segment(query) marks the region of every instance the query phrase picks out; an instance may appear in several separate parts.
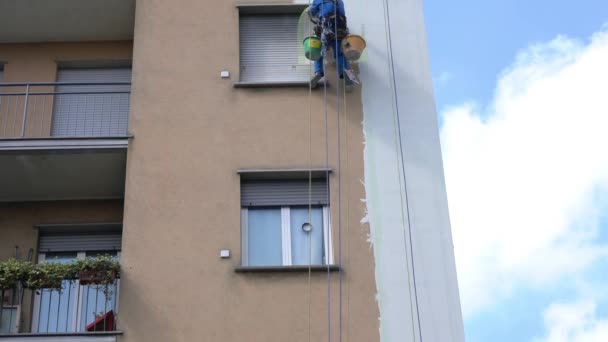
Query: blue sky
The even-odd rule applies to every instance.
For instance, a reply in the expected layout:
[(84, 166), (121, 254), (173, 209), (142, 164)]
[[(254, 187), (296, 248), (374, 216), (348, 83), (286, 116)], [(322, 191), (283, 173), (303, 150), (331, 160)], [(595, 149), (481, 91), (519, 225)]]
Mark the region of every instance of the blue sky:
[(598, 0), (468, 0), (455, 1), (434, 0), (424, 0), (425, 17), (428, 43), (433, 74), (436, 79), (444, 75), (448, 75), (450, 87), (436, 84), (436, 99), (439, 110), (446, 105), (457, 104), (467, 100), (488, 101), (494, 90), (495, 82), (500, 71), (511, 63), (516, 53), (532, 43), (548, 41), (560, 34), (582, 38), (586, 38), (601, 27), (603, 23), (608, 22), (608, 1)]
[(608, 168), (608, 92), (608, 0), (536, 0), (472, 0), (452, 1), (424, 0), (427, 33), (441, 133), (445, 168), (467, 342), (603, 342), (608, 341)]

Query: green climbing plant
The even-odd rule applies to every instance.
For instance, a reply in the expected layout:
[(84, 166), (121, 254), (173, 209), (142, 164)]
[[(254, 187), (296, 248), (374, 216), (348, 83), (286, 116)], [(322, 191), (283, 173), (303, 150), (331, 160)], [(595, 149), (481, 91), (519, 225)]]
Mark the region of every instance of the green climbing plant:
[(70, 275), (70, 264), (65, 264), (50, 262), (39, 264), (32, 268), (25, 283), (25, 287), (32, 289), (49, 289), (62, 290), (63, 281), (67, 279), (74, 279)]
[(120, 269), (120, 264), (111, 255), (103, 255), (92, 258), (87, 258), (82, 260), (78, 260), (73, 263), (74, 270), (78, 277), (81, 285), (96, 285), (109, 286), (113, 284), (115, 280), (119, 275)]
[(89, 285), (101, 287), (106, 295), (109, 295), (111, 287), (119, 276), (120, 268), (120, 264), (111, 255), (103, 255), (92, 258), (88, 258), (67, 263), (47, 262), (39, 264), (33, 264), (30, 262), (12, 259), (6, 261), (0, 262), (0, 290), (5, 290), (14, 288), (17, 284), (21, 284), (26, 287), (32, 289), (55, 289), (61, 291), (64, 280), (74, 280), (79, 279), (81, 285)]
[(18, 260), (12, 258), (8, 260), (0, 263), (0, 290), (5, 290), (14, 288), (18, 283), (22, 283), (27, 280), (34, 266), (31, 262), (26, 261)]

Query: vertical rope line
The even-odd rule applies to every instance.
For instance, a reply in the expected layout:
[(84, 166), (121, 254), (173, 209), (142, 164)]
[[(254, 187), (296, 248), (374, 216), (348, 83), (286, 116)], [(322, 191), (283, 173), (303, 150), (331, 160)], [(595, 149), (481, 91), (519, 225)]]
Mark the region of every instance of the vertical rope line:
[[(395, 98), (395, 103), (398, 133), (400, 150), (402, 157), (404, 154), (401, 131), (401, 127), (399, 113), (399, 105), (397, 97), (396, 82), (392, 44), (391, 23), (389, 5), (387, 1), (387, 10), (386, 10), (388, 26), (388, 36), (389, 40), (391, 69), (393, 84), (393, 91)], [(406, 198), (406, 207), (408, 224), (409, 246), (410, 258), (412, 265), (412, 273), (416, 306), (417, 320), (420, 340), (422, 341), (422, 336), (418, 298), (417, 293), (416, 274), (414, 261), (413, 248), (412, 234), (410, 222), (410, 209), (409, 202)], [(403, 185), (405, 193), (407, 194), (407, 180), (405, 172), (405, 167), (404, 158), (401, 158), (403, 173)]]
[[(343, 114), (346, 124), (345, 143), (346, 147), (345, 152), (345, 157), (346, 197), (346, 221), (345, 225), (346, 229), (345, 233), (347, 237), (347, 246), (346, 250), (347, 258), (347, 266), (351, 266), (350, 260), (351, 256), (350, 251), (350, 241), (351, 237), (349, 224), (350, 220), (350, 184), (349, 151), (349, 139), (350, 127), (347, 114), (346, 89), (347, 88), (343, 87)], [(347, 316), (345, 340), (350, 342), (349, 326), (350, 328), (350, 283), (346, 282), (346, 310)]]
[(345, 83), (340, 82), (340, 75), (341, 73), (344, 81), (344, 66), (345, 60), (340, 67), (339, 43), (338, 32), (338, 2), (334, 1), (334, 35), (335, 39), (334, 54), (337, 68), (336, 73), (336, 106), (337, 128), (337, 158), (338, 164), (337, 168), (338, 184), (338, 240), (339, 290), (339, 341), (342, 342), (342, 311), (343, 301), (342, 290), (343, 284), (342, 261), (342, 249), (341, 238), (342, 228), (341, 224), (342, 218), (341, 207), (342, 209), (341, 196), (341, 138), (340, 105), (340, 86), (345, 87)]
[[(329, 139), (328, 116), (327, 96), (328, 96), (326, 79), (325, 78), (324, 87), (324, 109), (325, 131), (325, 163), (327, 199), (328, 206), (330, 204), (331, 196), (330, 196), (329, 173)], [(327, 306), (328, 342), (331, 342), (331, 280), (330, 267), (329, 252), (328, 252), (326, 265), (327, 281)], [(324, 41), (323, 44), (323, 49), (322, 53), (324, 58), (324, 62), (322, 68), (324, 77), (326, 77), (326, 72), (325, 63), (327, 56), (327, 47)], [(328, 215), (328, 237), (331, 233), (330, 231), (332, 218), (331, 211), (331, 206), (329, 206)], [(324, 13), (325, 6), (325, 2), (321, 2), (322, 9), (322, 13)], [(326, 242), (328, 245), (327, 251), (333, 246), (329, 246), (329, 238)], [(323, 31), (325, 31), (325, 23), (322, 21)]]
[[(309, 115), (308, 119), (309, 123), (309, 180), (308, 207), (309, 223), (311, 223), (312, 211), (312, 79), (309, 83)], [(311, 324), (312, 310), (311, 306), (312, 300), (311, 277), (311, 256), (312, 252), (311, 243), (311, 234), (308, 234), (308, 285), (308, 332), (308, 342), (311, 342)], [(309, 59), (309, 79), (313, 74), (313, 64)], [(310, 12), (312, 1), (309, 0), (309, 5), (308, 9)], [(310, 20), (307, 24), (310, 25)]]
[[(388, 0), (383, 0), (384, 15), (386, 30), (386, 37), (387, 55), (389, 71), (392, 79), (390, 83), (392, 100), (393, 117), (395, 128), (395, 142), (398, 155), (403, 172), (403, 176), (400, 175), (399, 165), (397, 165), (397, 170), (399, 174), (399, 180), (400, 188), (407, 194), (407, 183), (405, 173), (405, 167), (403, 155), (403, 143), (401, 135), (401, 130), (399, 114), (399, 109), (396, 86), (396, 77), (394, 69), (394, 61), (393, 57), (390, 14)], [(422, 337), (416, 282), (415, 269), (413, 257), (413, 245), (411, 240), (412, 236), (410, 226), (410, 213), (409, 202), (403, 198), (403, 192), (400, 190), (400, 197), (402, 210), (401, 211), (403, 226), (403, 241), (406, 252), (406, 268), (408, 275), (408, 286), (410, 289), (410, 307), (412, 318), (412, 330), (414, 341), (416, 340), (415, 331), (414, 314), (412, 306), (411, 294), (412, 288), (410, 279), (409, 264), (411, 261), (414, 296), (416, 316), (419, 339), (422, 342)], [(409, 235), (409, 244), (408, 246), (405, 229)], [(408, 262), (407, 252), (409, 248), (409, 260)], [(407, 218), (404, 216), (407, 213)], [(404, 206), (406, 213), (404, 213)]]

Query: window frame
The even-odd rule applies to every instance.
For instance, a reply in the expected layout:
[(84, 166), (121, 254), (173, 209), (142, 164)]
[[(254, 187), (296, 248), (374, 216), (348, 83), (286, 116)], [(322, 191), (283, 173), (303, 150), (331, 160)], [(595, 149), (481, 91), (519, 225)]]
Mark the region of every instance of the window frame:
[[(291, 223), (290, 206), (280, 206), (281, 212), (281, 242), (282, 263), (279, 267), (293, 267), (302, 265), (293, 265), (292, 261), (291, 238)], [(323, 237), (324, 263), (320, 265), (310, 265), (313, 266), (330, 266), (334, 265), (334, 261), (331, 228), (330, 211), (328, 205), (322, 205)], [(250, 266), (248, 260), (249, 247), (248, 232), (248, 213), (249, 207), (241, 207), (241, 267), (276, 267), (276, 265), (258, 265)]]
[(242, 38), (240, 33), (241, 25), (241, 17), (251, 15), (270, 15), (275, 14), (296, 15), (300, 16), (309, 4), (236, 4), (238, 16), (237, 17), (237, 33), (238, 37), (237, 41), (238, 71), (238, 79), (232, 84), (236, 88), (255, 88), (278, 87), (309, 87), (311, 80), (287, 80), (267, 81), (243, 80), (241, 73), (242, 64), (241, 55), (241, 44)]

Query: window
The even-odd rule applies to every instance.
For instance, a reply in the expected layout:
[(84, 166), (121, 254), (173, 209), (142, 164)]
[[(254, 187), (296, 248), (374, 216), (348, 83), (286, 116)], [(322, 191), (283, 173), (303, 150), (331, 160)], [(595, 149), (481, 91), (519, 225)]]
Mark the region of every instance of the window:
[(331, 237), (329, 225), (329, 209), (327, 199), (327, 182), (323, 179), (314, 179), (309, 183), (309, 179), (247, 179), (241, 180), (242, 234), (242, 262), (243, 266), (281, 266), (304, 265), (324, 265), (334, 263), (331, 248)]
[(303, 9), (298, 6), (293, 7), (289, 6), (292, 13), (275, 13), (269, 14), (251, 13), (247, 11), (241, 10), (239, 22), (240, 42), (240, 83), (253, 83), (266, 84), (297, 83), (308, 84), (311, 72), (311, 65), (304, 56), (302, 42), (311, 30), (307, 17), (301, 15)]

